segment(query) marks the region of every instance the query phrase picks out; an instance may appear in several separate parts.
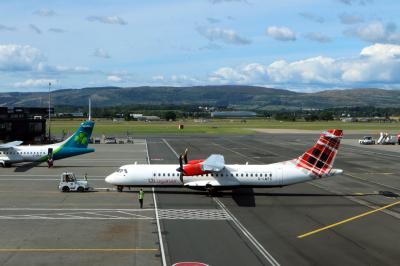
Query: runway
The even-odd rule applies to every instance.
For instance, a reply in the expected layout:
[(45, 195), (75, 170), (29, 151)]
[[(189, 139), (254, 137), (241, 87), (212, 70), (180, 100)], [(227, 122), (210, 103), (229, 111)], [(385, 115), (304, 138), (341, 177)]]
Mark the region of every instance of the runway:
[[(75, 264), (114, 265), (169, 265), (182, 261), (197, 261), (213, 265), (378, 265), (397, 265), (400, 258), (400, 208), (398, 204), (400, 191), (399, 171), (396, 156), (400, 156), (400, 148), (396, 146), (379, 150), (375, 147), (361, 147), (354, 144), (355, 136), (348, 136), (339, 150), (335, 166), (344, 170), (344, 175), (282, 188), (266, 189), (243, 189), (219, 193), (214, 197), (209, 197), (206, 193), (180, 188), (158, 188), (145, 190), (144, 210), (138, 208), (136, 190), (125, 190), (120, 194), (104, 183), (104, 177), (122, 165), (135, 162), (156, 164), (179, 163), (176, 156), (188, 146), (190, 159), (204, 159), (212, 153), (224, 154), (226, 164), (245, 163), (253, 164), (272, 163), (297, 157), (316, 141), (318, 134), (258, 134), (253, 136), (155, 136), (136, 140), (135, 144), (117, 145), (94, 145), (95, 153), (58, 161), (49, 170), (44, 164), (37, 167), (21, 166), (2, 169), (0, 175), (0, 265), (20, 265), (28, 262), (32, 265), (71, 265)], [(96, 192), (80, 193), (61, 193), (57, 189), (59, 175), (67, 169), (82, 177), (86, 172), (92, 186), (96, 188)], [(319, 229), (323, 230), (304, 237), (298, 237)], [(386, 208), (370, 213), (370, 211), (393, 204)]]

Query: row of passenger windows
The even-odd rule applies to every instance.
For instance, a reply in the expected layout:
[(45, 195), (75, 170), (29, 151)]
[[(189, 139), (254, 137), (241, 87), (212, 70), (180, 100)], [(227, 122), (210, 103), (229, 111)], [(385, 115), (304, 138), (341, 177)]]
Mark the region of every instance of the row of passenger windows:
[(18, 151), (14, 152), (1, 152), (0, 154), (13, 155), (18, 155), (16, 154), (21, 155), (46, 155), (46, 152), (27, 152)]
[[(214, 173), (210, 174), (205, 174), (200, 176), (206, 176), (211, 177), (209, 176), (216, 177), (259, 177), (272, 177), (272, 173), (234, 173), (236, 174), (230, 173)], [(159, 176), (158, 177), (164, 176), (162, 177), (169, 176), (167, 177), (173, 176), (171, 177), (179, 176), (179, 173), (154, 173), (153, 176), (155, 177)]]

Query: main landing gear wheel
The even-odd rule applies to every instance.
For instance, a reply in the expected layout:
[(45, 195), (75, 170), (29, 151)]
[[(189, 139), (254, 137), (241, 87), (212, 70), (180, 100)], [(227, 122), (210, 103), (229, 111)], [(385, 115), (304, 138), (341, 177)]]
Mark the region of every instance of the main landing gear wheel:
[(11, 167), (11, 164), (6, 162), (2, 162), (1, 164), (3, 168), (7, 168)]
[(84, 188), (82, 187), (78, 187), (77, 191), (80, 192), (84, 192)]
[(70, 190), (68, 186), (64, 186), (62, 189), (62, 192), (69, 192)]
[(117, 186), (117, 190), (118, 192), (122, 192), (123, 190), (123, 186)]
[(215, 189), (212, 185), (208, 184), (207, 183), (206, 187), (205, 187), (208, 194), (208, 196), (214, 196), (216, 194), (216, 190)]

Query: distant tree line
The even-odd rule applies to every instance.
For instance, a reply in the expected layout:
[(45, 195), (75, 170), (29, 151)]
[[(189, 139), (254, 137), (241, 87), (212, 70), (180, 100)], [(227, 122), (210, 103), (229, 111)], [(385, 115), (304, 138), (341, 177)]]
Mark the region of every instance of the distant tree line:
[[(261, 117), (283, 121), (325, 121), (337, 119), (344, 117), (381, 117), (400, 116), (400, 108), (391, 107), (385, 108), (370, 106), (362, 107), (342, 107), (322, 109), (304, 109), (290, 110), (286, 109), (274, 110), (259, 110), (245, 109), (250, 111), (254, 111)], [(232, 111), (236, 109), (225, 107), (215, 107), (205, 105), (199, 108), (199, 105), (130, 105), (126, 106), (118, 106), (92, 107), (92, 117), (102, 117), (107, 118), (122, 117), (127, 120), (131, 120), (130, 114), (137, 113), (149, 116), (158, 116), (163, 119), (168, 120), (173, 120), (185, 118), (210, 118), (210, 110)], [(55, 106), (55, 113), (61, 112), (65, 113), (72, 112), (82, 112), (87, 116), (87, 107), (65, 106)]]

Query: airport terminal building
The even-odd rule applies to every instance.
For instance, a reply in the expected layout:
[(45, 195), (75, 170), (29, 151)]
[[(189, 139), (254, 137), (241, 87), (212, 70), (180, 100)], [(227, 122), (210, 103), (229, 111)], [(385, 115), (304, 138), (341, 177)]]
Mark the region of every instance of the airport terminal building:
[[(46, 119), (48, 116), (48, 108), (34, 108), (16, 107), (10, 108), (4, 107), (0, 107), (0, 142), (7, 142), (17, 140), (21, 140), (26, 144), (30, 144), (42, 142), (46, 141)], [(52, 108), (50, 112), (55, 112)]]

